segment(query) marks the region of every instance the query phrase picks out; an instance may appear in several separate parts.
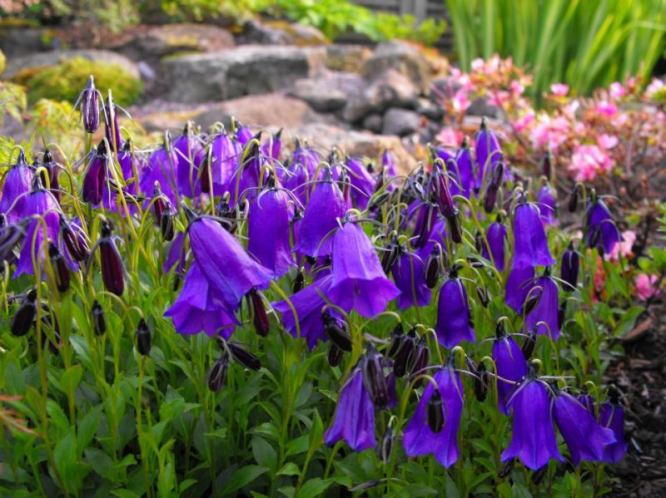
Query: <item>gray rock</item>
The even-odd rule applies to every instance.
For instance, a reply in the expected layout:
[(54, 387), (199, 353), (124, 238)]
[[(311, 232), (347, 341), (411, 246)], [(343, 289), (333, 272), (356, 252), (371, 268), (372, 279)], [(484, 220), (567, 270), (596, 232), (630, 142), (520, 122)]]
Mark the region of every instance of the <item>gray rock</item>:
[(375, 133), (381, 133), (382, 129), (383, 120), (381, 114), (369, 114), (363, 119), (362, 127), (367, 130), (371, 131)]
[(35, 28), (6, 26), (0, 28), (0, 49), (5, 53), (8, 58), (23, 56), (34, 53), (53, 49), (58, 40), (53, 35), (53, 31), (45, 28)]
[(105, 50), (58, 50), (46, 52), (36, 53), (29, 55), (11, 58), (8, 62), (4, 77), (8, 79), (13, 78), (23, 71), (31, 72), (36, 69), (46, 67), (54, 66), (64, 61), (79, 57), (102, 63), (118, 65), (130, 74), (136, 78), (140, 78), (140, 71), (137, 65), (125, 56), (117, 53)]
[(415, 106), (419, 93), (419, 88), (403, 74), (390, 68), (370, 83), (363, 91), (351, 96), (342, 114), (344, 120), (350, 122), (359, 122), (365, 115), (375, 112), (381, 112), (390, 107), (402, 107), (411, 108)]
[(365, 63), (362, 68), (362, 73), (367, 79), (372, 80), (380, 78), (388, 70), (392, 70), (397, 72), (404, 76), (422, 90), (427, 89), (431, 78), (431, 70), (430, 65), (418, 48), (400, 41), (392, 41), (378, 45), (374, 53)]
[(413, 111), (397, 108), (391, 108), (385, 113), (383, 121), (382, 133), (385, 135), (393, 135), (404, 136), (414, 132), (420, 127), (421, 119), (420, 115)]
[(321, 74), (314, 78), (302, 79), (295, 82), (294, 86), (289, 92), (290, 95), (305, 101), (314, 109), (321, 112), (333, 112), (342, 109), (345, 105), (350, 95), (361, 92), (365, 84), (363, 79), (358, 75), (351, 73), (330, 72)]
[(249, 95), (269, 93), (289, 87), (296, 81), (310, 75), (310, 55), (307, 49), (289, 46), (243, 46), (234, 49), (208, 54), (179, 56), (166, 59), (163, 63), (164, 77), (169, 83), (167, 98), (180, 102), (187, 102), (191, 103), (224, 100)]
[(437, 121), (441, 121), (444, 115), (444, 111), (442, 107), (438, 104), (428, 99), (422, 98), (418, 100), (415, 110), (420, 114), (432, 120)]
[(492, 118), (497, 119), (501, 117), (501, 113), (500, 109), (496, 106), (489, 104), (486, 98), (481, 97), (474, 100), (467, 109), (465, 114), (468, 116), (479, 116)]
[(328, 69), (336, 71), (340, 71), (360, 73), (364, 63), (372, 56), (372, 50), (366, 46), (360, 45), (353, 45), (331, 44), (326, 47), (326, 60), (325, 64)]
[(317, 29), (313, 27), (297, 23), (291, 23), (283, 21), (270, 21), (264, 22), (254, 19), (247, 22), (243, 25), (241, 33), (236, 37), (239, 44), (287, 45), (308, 46), (325, 44), (327, 41), (325, 36)]

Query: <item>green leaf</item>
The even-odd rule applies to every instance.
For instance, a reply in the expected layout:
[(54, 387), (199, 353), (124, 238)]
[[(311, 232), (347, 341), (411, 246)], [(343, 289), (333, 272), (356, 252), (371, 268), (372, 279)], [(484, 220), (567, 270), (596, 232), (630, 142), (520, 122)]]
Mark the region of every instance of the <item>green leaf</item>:
[(332, 478), (324, 480), (320, 478), (314, 478), (305, 482), (301, 488), (298, 491), (296, 495), (297, 498), (312, 498), (320, 496), (333, 482)]
[(256, 465), (249, 465), (240, 468), (233, 472), (227, 481), (221, 493), (225, 495), (230, 495), (236, 491), (246, 486), (269, 470), (268, 468)]
[(267, 467), (273, 471), (275, 471), (277, 467), (277, 453), (273, 447), (265, 440), (259, 437), (254, 437), (251, 444), (253, 455), (256, 461), (260, 466)]
[(295, 476), (300, 475), (300, 470), (298, 466), (293, 462), (287, 462), (276, 474), (276, 475)]

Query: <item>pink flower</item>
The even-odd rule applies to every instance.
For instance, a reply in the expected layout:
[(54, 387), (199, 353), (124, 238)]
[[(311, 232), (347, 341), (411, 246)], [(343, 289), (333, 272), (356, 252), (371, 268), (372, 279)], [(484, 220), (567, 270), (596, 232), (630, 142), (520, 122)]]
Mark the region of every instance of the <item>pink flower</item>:
[(545, 114), (541, 114), (537, 124), (531, 132), (531, 138), (534, 148), (543, 150), (547, 148), (554, 152), (565, 142), (570, 132), (570, 124), (568, 120), (561, 116), (553, 118)]
[(512, 94), (518, 96), (523, 94), (525, 89), (523, 85), (520, 81), (514, 80), (513, 80), (510, 85), (510, 89)]
[(656, 286), (659, 278), (655, 275), (650, 275), (643, 273), (636, 275), (635, 280), (636, 294), (638, 298), (642, 301), (646, 301), (650, 298), (656, 296), (659, 290)]
[(510, 98), (509, 92), (502, 90), (495, 92), (491, 92), (488, 98), (488, 103), (498, 107), (502, 107), (504, 103), (508, 102)]
[(599, 101), (596, 106), (595, 109), (597, 113), (610, 117), (614, 116), (618, 111), (617, 107), (614, 103), (606, 101)]
[(521, 133), (525, 131), (535, 120), (535, 115), (533, 111), (529, 111), (520, 117), (512, 123), (517, 132)]
[(621, 256), (626, 258), (632, 254), (632, 248), (634, 243), (636, 239), (636, 233), (631, 230), (627, 230), (622, 233), (623, 240), (619, 243), (615, 245), (611, 253), (606, 255), (606, 259), (610, 261), (617, 262)]
[(653, 99), (657, 95), (663, 94), (665, 85), (664, 81), (655, 78), (646, 89), (645, 94), (649, 99)]
[(471, 104), (471, 102), (468, 97), (468, 91), (464, 88), (462, 88), (456, 92), (453, 97), (452, 102), (454, 110), (459, 113), (463, 113)]
[(569, 87), (567, 84), (559, 83), (553, 83), (550, 88), (553, 95), (557, 97), (562, 97), (567, 95), (569, 91)]
[(609, 90), (610, 97), (615, 100), (619, 100), (620, 99), (625, 95), (626, 95), (626, 90), (621, 83), (617, 82), (615, 82), (610, 85)]
[(444, 146), (457, 148), (462, 141), (463, 137), (463, 133), (456, 129), (452, 127), (448, 126), (441, 129), (437, 136), (438, 142)]
[(597, 137), (597, 142), (599, 146), (603, 149), (608, 150), (614, 148), (619, 142), (618, 138), (614, 135), (602, 134)]
[(472, 71), (480, 71), (483, 69), (484, 65), (484, 60), (480, 58), (476, 58), (478, 59), (474, 59), (471, 63), (471, 67)]
[(610, 171), (613, 165), (612, 161), (605, 151), (596, 145), (587, 145), (579, 145), (575, 148), (571, 158), (571, 162), (568, 169), (575, 175), (576, 181), (591, 181), (595, 179), (598, 174)]

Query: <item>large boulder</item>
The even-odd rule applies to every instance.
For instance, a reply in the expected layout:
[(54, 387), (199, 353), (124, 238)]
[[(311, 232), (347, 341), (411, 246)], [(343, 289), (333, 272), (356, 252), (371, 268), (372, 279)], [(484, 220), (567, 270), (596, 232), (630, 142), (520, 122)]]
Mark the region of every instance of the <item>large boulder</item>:
[(372, 50), (366, 46), (360, 45), (333, 44), (326, 46), (326, 59), (325, 64), (328, 69), (335, 71), (339, 71), (360, 73), (364, 64), (372, 55)]
[(333, 72), (326, 72), (320, 74), (313, 78), (302, 79), (295, 82), (293, 88), (289, 90), (289, 94), (308, 103), (314, 110), (322, 112), (333, 112), (342, 109), (351, 96), (363, 91), (365, 84), (364, 80), (358, 75), (353, 73)]
[(50, 50), (57, 46), (59, 42), (53, 30), (46, 28), (41, 28), (22, 26), (0, 26), (0, 49), (5, 53), (8, 58), (18, 57), (41, 51)]
[(140, 73), (138, 66), (128, 58), (120, 54), (105, 50), (57, 50), (32, 54), (23, 56), (9, 58), (4, 76), (6, 79), (25, 79), (44, 68), (55, 66), (65, 61), (77, 58), (83, 58), (91, 61), (120, 66), (129, 74), (133, 77), (139, 79)]
[(369, 80), (374, 80), (382, 78), (386, 71), (391, 70), (399, 73), (415, 84), (423, 91), (427, 91), (432, 75), (432, 70), (428, 61), (417, 47), (404, 42), (394, 41), (379, 44), (371, 57), (364, 62), (362, 69), (362, 74)]
[(229, 50), (206, 54), (172, 57), (163, 61), (164, 78), (168, 85), (166, 98), (179, 102), (193, 103), (224, 100), (249, 95), (270, 93), (289, 87), (296, 81), (309, 76), (315, 64), (311, 50), (292, 46), (252, 46), (248, 45)]
[(404, 136), (413, 133), (419, 129), (421, 125), (421, 116), (417, 113), (410, 110), (398, 108), (391, 108), (384, 113), (382, 133), (386, 135), (393, 135)]
[(326, 37), (316, 28), (298, 23), (290, 23), (286, 21), (276, 20), (271, 20), (263, 21), (256, 19), (248, 20), (243, 26), (237, 37), (238, 44), (288, 45), (305, 46), (310, 46), (321, 45), (327, 43)]
[(212, 25), (188, 23), (181, 24), (168, 24), (160, 26), (138, 26), (123, 33), (112, 47), (136, 60), (153, 60), (177, 53), (201, 53), (214, 52), (235, 47), (233, 36), (227, 30)]

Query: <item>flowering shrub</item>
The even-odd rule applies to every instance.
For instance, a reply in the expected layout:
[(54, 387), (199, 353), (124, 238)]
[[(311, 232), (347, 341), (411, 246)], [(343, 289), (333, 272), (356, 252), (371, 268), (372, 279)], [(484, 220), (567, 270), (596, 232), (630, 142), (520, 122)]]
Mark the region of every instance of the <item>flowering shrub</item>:
[(85, 131), (103, 138), (75, 160), (60, 156), (55, 147), (33, 153), (15, 147), (2, 181), (0, 247), (3, 274), (0, 391), (14, 421), (2, 443), (5, 464), (0, 489), (7, 495), (202, 496), (244, 495), (337, 496), (347, 491), (389, 496), (497, 494), (506, 496), (603, 494), (609, 488), (601, 463), (621, 462), (626, 449), (620, 391), (602, 382), (609, 339), (627, 332), (644, 307), (632, 304), (660, 284), (629, 268), (621, 234), (602, 196), (588, 189), (568, 206), (584, 227), (581, 234), (560, 229), (556, 195), (546, 184), (534, 191), (518, 180), (494, 131), (485, 126), (476, 134), (473, 148), (433, 148), (427, 163), (403, 177), (389, 150), (379, 158), (347, 157), (296, 142), (291, 151), (281, 135), (255, 134), (239, 123), (230, 131), (217, 126), (205, 134), (189, 123), (180, 135), (149, 150), (138, 150), (120, 126), (113, 101), (103, 101), (91, 81), (78, 102)]

